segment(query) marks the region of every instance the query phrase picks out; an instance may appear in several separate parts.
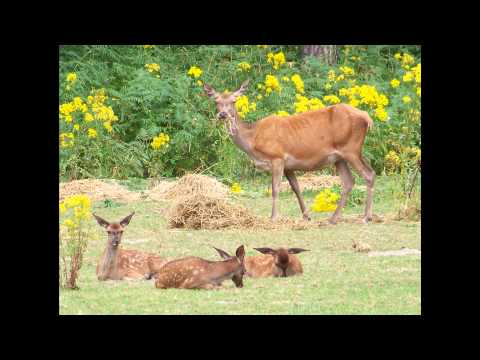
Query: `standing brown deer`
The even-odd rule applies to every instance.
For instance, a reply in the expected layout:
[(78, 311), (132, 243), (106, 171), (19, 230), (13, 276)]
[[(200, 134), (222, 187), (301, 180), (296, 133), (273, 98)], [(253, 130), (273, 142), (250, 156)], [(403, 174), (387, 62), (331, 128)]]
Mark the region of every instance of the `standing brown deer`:
[(365, 223), (372, 219), (372, 201), (375, 173), (362, 157), (362, 147), (368, 129), (373, 126), (373, 122), (367, 113), (346, 104), (340, 104), (285, 117), (272, 115), (253, 123), (242, 122), (236, 110), (235, 102), (245, 91), (249, 81), (247, 80), (233, 93), (218, 93), (209, 85), (205, 83), (204, 88), (207, 95), (215, 100), (218, 112), (217, 117), (223, 120), (227, 131), (235, 144), (251, 158), (257, 168), (270, 171), (272, 175), (272, 221), (278, 217), (277, 207), (279, 188), (282, 176), (286, 176), (298, 200), (304, 219), (310, 220), (294, 171), (298, 170), (307, 171), (317, 170), (334, 163), (342, 182), (341, 198), (336, 210), (329, 220), (332, 224), (336, 223), (354, 185), (354, 179), (347, 163), (354, 168), (367, 182), (367, 198), (364, 219)]
[(111, 223), (94, 214), (93, 215), (100, 226), (105, 227), (108, 235), (107, 245), (101, 257), (97, 266), (96, 273), (99, 280), (110, 280), (137, 279), (143, 279), (149, 274), (151, 265), (159, 268), (169, 261), (154, 254), (146, 253), (133, 250), (124, 250), (119, 247), (124, 229), (129, 223), (135, 212), (133, 212), (118, 223), (116, 222)]
[[(303, 269), (300, 261), (294, 254), (310, 250), (298, 248), (279, 248), (275, 250), (270, 248), (256, 248), (254, 249), (266, 255), (250, 256), (245, 258), (245, 262), (246, 276), (255, 278), (260, 277), (267, 277), (271, 276), (276, 277), (285, 277), (303, 274)], [(216, 249), (219, 253), (221, 257), (225, 258), (225, 254), (222, 253), (222, 250)]]
[(244, 246), (242, 245), (236, 249), (236, 256), (231, 256), (224, 252), (226, 256), (224, 261), (210, 261), (195, 257), (189, 257), (172, 261), (160, 268), (153, 276), (155, 279), (155, 286), (162, 289), (171, 288), (196, 289), (212, 289), (219, 288), (224, 280), (231, 279), (238, 288), (243, 287), (243, 276), (245, 272), (244, 258), (245, 254)]

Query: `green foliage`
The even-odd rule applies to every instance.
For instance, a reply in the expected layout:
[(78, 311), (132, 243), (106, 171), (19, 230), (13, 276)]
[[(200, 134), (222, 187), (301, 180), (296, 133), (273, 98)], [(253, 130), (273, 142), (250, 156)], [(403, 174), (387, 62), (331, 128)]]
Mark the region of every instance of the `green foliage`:
[[(375, 117), (375, 109), (363, 107), (375, 121), (375, 126), (366, 139), (364, 153), (378, 174), (385, 170), (385, 156), (394, 149), (399, 155), (406, 147), (420, 147), (420, 99), (415, 92), (415, 82), (402, 82), (399, 87), (393, 89), (389, 82), (395, 78), (400, 79), (407, 71), (394, 56), (398, 52), (411, 54), (415, 60), (412, 67), (421, 61), (420, 46), (341, 46), (339, 62), (336, 66), (328, 66), (314, 58), (301, 59), (301, 46), (270, 46), (266, 48), (255, 46), (155, 46), (146, 48), (142, 45), (126, 46), (90, 46), (63, 46), (60, 51), (59, 81), (60, 85), (59, 97), (61, 105), (79, 97), (86, 101), (92, 90), (104, 89), (108, 98), (104, 104), (111, 107), (119, 120), (112, 122), (113, 132), (107, 132), (100, 122), (84, 123), (79, 112), (73, 122), (60, 121), (60, 132), (75, 134), (75, 146), (60, 148), (60, 173), (63, 180), (88, 177), (102, 177), (124, 179), (131, 177), (178, 176), (188, 171), (203, 169), (215, 176), (231, 180), (256, 176), (256, 171), (245, 154), (238, 150), (225, 133), (222, 124), (214, 119), (216, 110), (213, 102), (205, 96), (199, 80), (210, 84), (219, 91), (234, 90), (246, 79), (252, 80), (246, 94), (250, 106), (255, 103), (245, 114), (245, 121), (252, 122), (281, 110), (294, 114), (297, 90), (292, 81), (285, 82), (281, 79), (298, 73), (304, 83), (305, 97), (318, 99), (326, 105), (330, 105), (323, 96), (336, 95), (345, 103), (349, 98), (339, 96), (339, 90), (353, 86), (347, 78), (330, 84), (327, 73), (332, 69), (339, 75), (341, 65), (354, 69), (356, 85), (373, 85), (379, 93), (385, 94), (390, 103), (385, 108), (390, 120), (380, 122)], [(282, 88), (281, 92), (273, 91), (269, 94), (258, 88), (269, 74), (276, 76)], [(153, 138), (161, 133), (168, 134), (170, 138), (169, 144), (160, 150), (153, 149), (151, 145)], [(270, 53), (277, 54), (283, 52), (286, 62), (274, 69), (266, 56)], [(201, 77), (194, 78), (186, 73), (194, 65), (202, 70)], [(87, 129), (95, 125), (98, 137), (85, 136)], [(252, 65), (247, 72), (238, 68), (240, 61)], [(150, 71), (146, 64), (159, 64), (159, 71)], [(76, 73), (76, 80), (72, 82), (65, 81), (69, 73)], [(71, 129), (74, 123), (82, 124), (78, 133)], [(412, 101), (406, 105), (401, 99), (408, 95)]]

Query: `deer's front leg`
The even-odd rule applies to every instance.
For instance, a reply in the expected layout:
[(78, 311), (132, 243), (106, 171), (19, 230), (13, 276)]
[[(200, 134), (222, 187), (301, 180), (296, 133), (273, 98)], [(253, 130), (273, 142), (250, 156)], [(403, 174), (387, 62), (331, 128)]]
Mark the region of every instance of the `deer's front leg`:
[(278, 217), (278, 197), (280, 189), (280, 185), (282, 177), (284, 170), (284, 161), (281, 159), (272, 160), (272, 212), (271, 219), (275, 221)]

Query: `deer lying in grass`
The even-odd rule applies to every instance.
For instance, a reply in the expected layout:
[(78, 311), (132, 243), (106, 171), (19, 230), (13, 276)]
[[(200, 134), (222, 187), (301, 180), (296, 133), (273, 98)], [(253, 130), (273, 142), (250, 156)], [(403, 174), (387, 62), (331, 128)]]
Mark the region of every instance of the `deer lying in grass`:
[(364, 178), (367, 184), (367, 198), (363, 222), (372, 220), (372, 204), (375, 173), (362, 157), (362, 149), (367, 130), (373, 126), (373, 122), (367, 113), (346, 104), (338, 104), (320, 109), (284, 117), (272, 115), (253, 123), (246, 123), (241, 120), (235, 106), (235, 102), (245, 91), (248, 84), (248, 79), (233, 93), (219, 93), (205, 82), (204, 89), (207, 95), (215, 100), (218, 118), (223, 120), (227, 131), (235, 144), (251, 158), (257, 168), (272, 172), (272, 221), (278, 217), (277, 203), (280, 184), (283, 174), (287, 177), (291, 187), (297, 198), (304, 219), (310, 220), (294, 171), (312, 171), (334, 164), (342, 182), (341, 198), (335, 211), (330, 219), (330, 223), (336, 223), (354, 185), (354, 179), (347, 163)]
[(106, 229), (108, 236), (107, 246), (103, 253), (97, 266), (96, 273), (99, 280), (112, 280), (135, 279), (142, 279), (149, 273), (150, 269), (149, 263), (155, 265), (158, 269), (168, 261), (154, 254), (146, 253), (133, 250), (124, 250), (119, 247), (125, 227), (129, 224), (131, 219), (135, 212), (134, 212), (119, 222), (111, 223), (98, 216), (93, 214), (99, 225)]
[[(300, 261), (294, 254), (309, 250), (298, 248), (288, 248), (290, 249), (280, 248), (275, 250), (270, 248), (256, 248), (254, 249), (266, 255), (246, 257), (245, 260), (246, 276), (255, 278), (260, 277), (267, 277), (271, 276), (276, 277), (284, 277), (297, 275), (303, 273), (303, 269)], [(222, 250), (216, 249), (222, 258), (225, 258), (229, 254), (224, 254)]]
[(172, 261), (163, 266), (154, 274), (152, 274), (155, 279), (155, 286), (162, 289), (171, 288), (196, 289), (214, 289), (219, 288), (224, 280), (228, 279), (232, 279), (236, 287), (243, 288), (243, 276), (245, 272), (244, 260), (245, 252), (243, 245), (236, 249), (236, 256), (229, 256), (226, 252), (222, 251), (225, 254), (224, 261), (210, 261), (195, 257), (189, 257)]

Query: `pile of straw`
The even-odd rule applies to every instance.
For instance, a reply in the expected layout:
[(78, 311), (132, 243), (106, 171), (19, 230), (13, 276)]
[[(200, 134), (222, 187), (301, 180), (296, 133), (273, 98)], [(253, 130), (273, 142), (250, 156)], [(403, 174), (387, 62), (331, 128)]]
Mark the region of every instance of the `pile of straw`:
[(59, 186), (60, 201), (69, 196), (76, 194), (84, 194), (90, 197), (92, 201), (101, 201), (108, 199), (124, 202), (129, 202), (139, 200), (141, 195), (140, 193), (133, 192), (117, 184), (108, 183), (95, 179), (84, 179), (80, 180), (76, 180), (65, 183), (60, 183)]
[(225, 185), (215, 179), (215, 178), (199, 174), (188, 174), (173, 182), (167, 181), (158, 182), (153, 188), (147, 191), (147, 195), (154, 200), (177, 200), (184, 197), (192, 197), (199, 194), (218, 199), (226, 199), (229, 193), (229, 188)]

